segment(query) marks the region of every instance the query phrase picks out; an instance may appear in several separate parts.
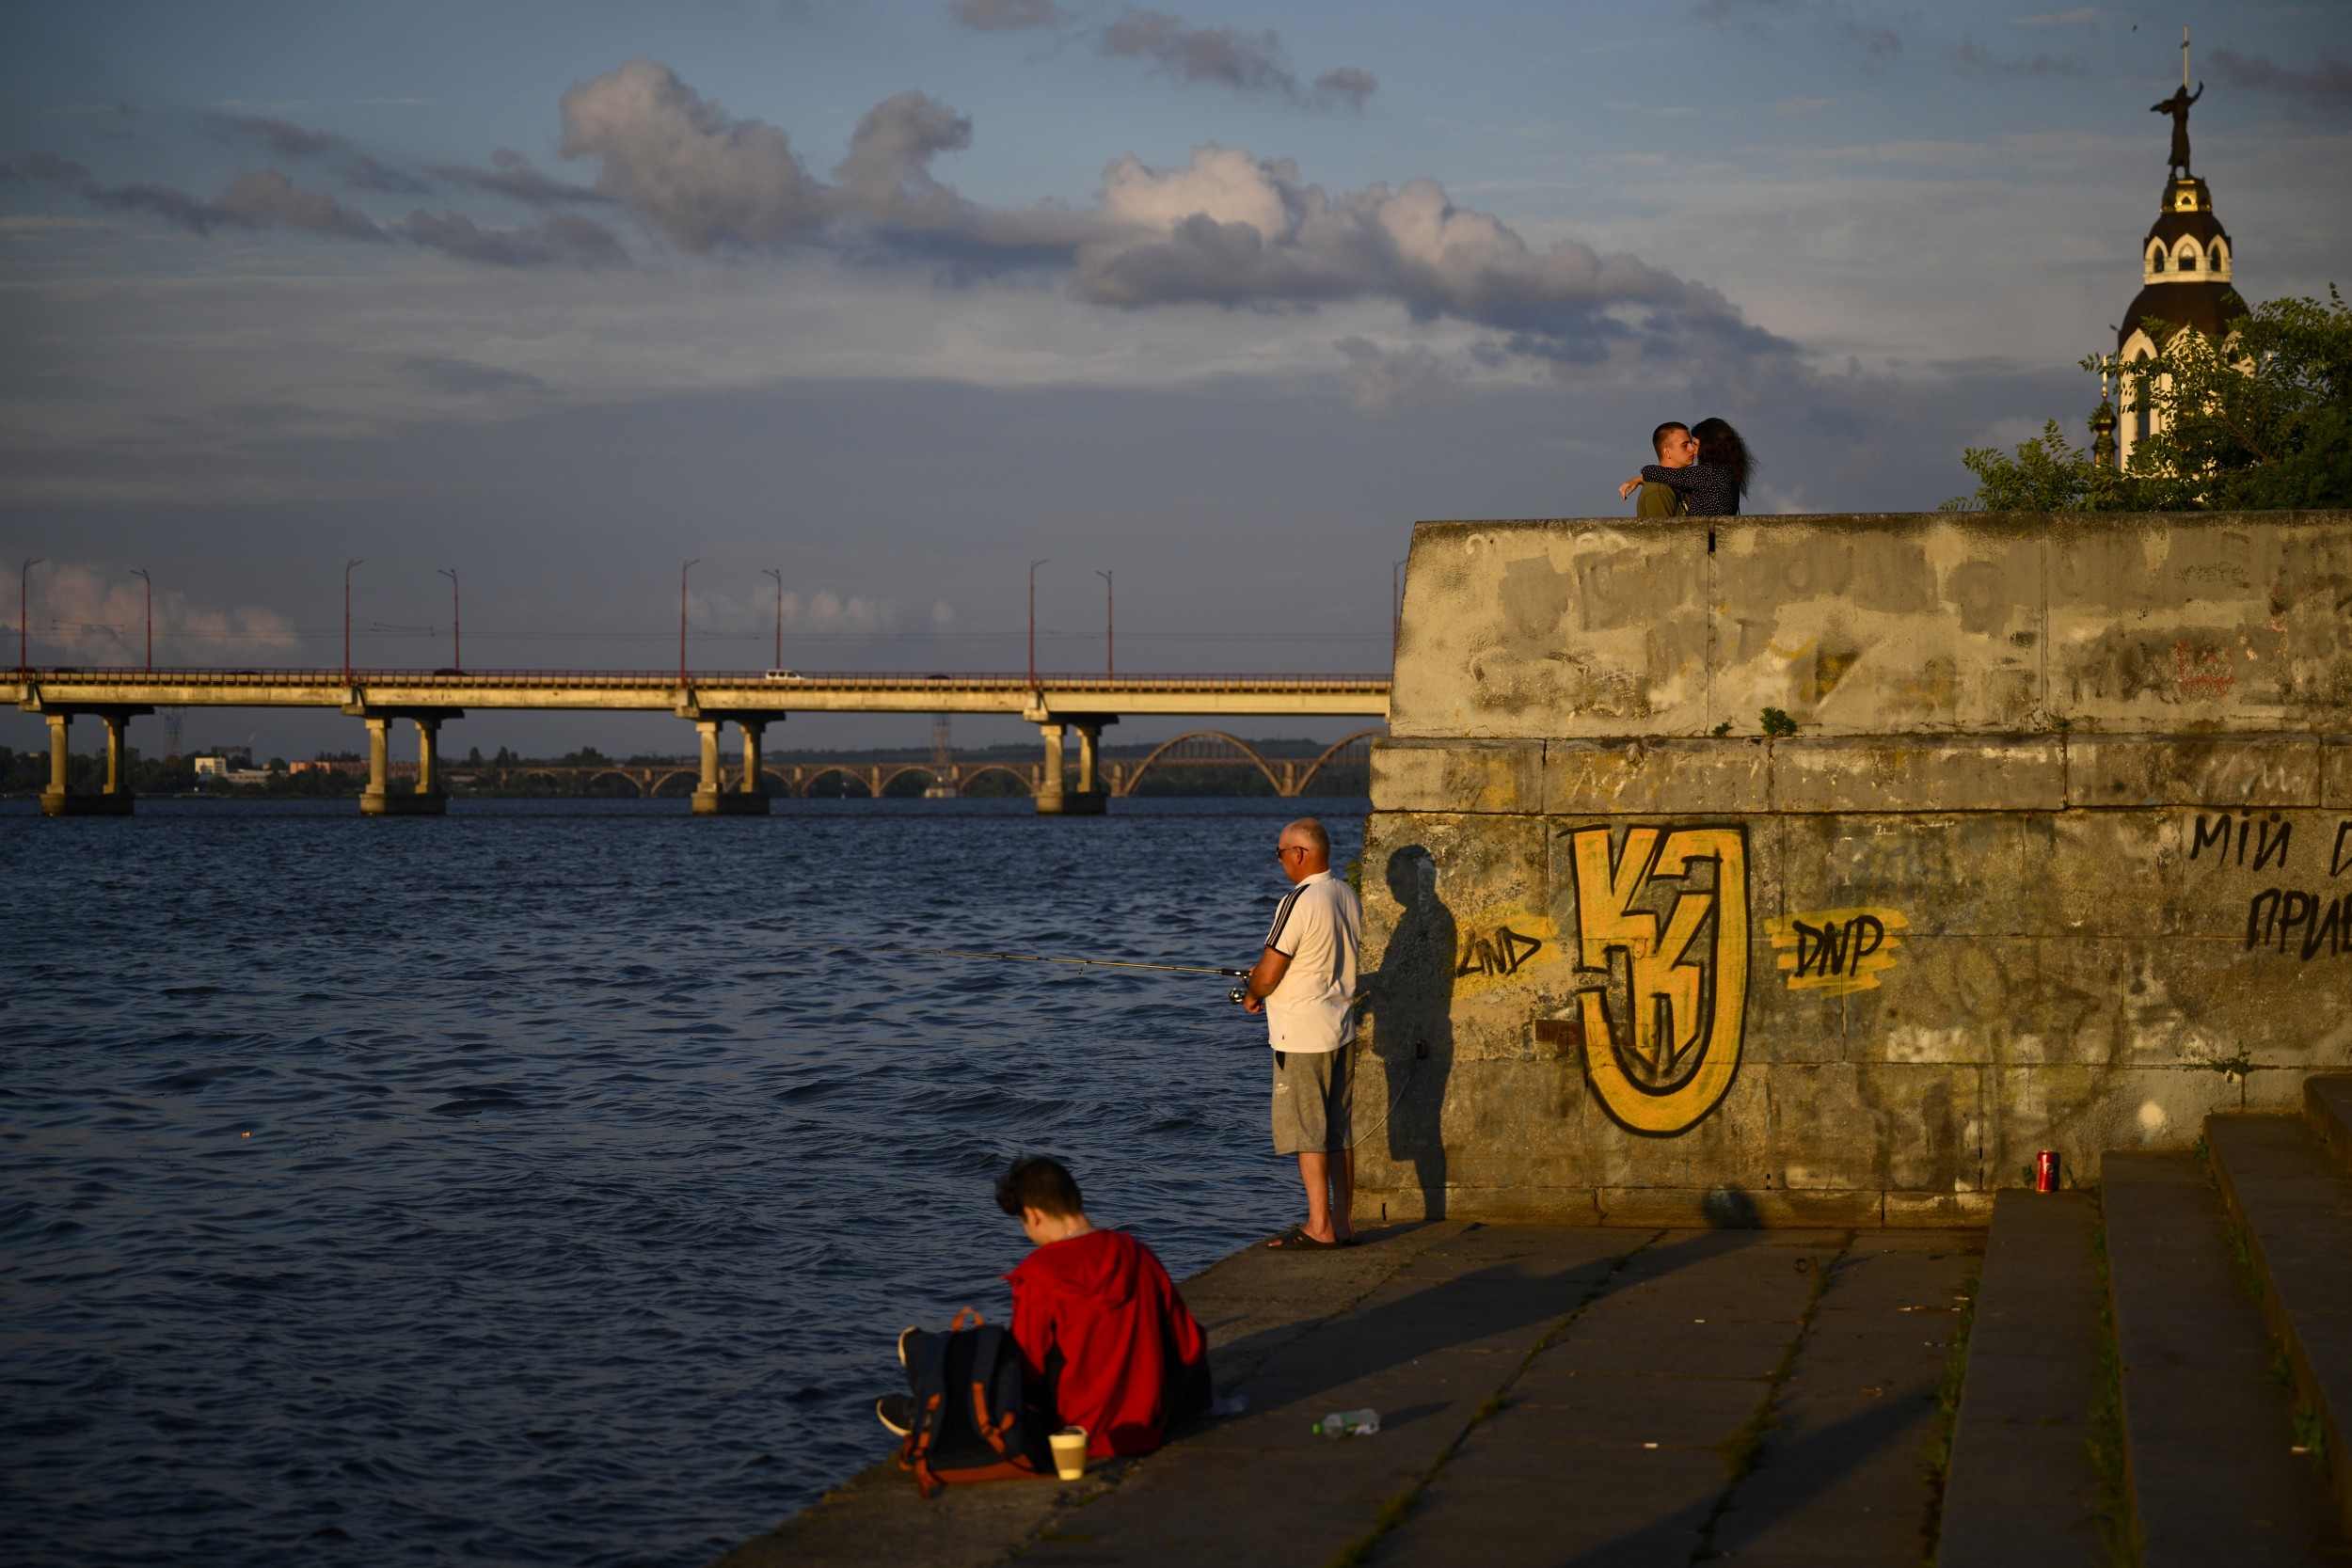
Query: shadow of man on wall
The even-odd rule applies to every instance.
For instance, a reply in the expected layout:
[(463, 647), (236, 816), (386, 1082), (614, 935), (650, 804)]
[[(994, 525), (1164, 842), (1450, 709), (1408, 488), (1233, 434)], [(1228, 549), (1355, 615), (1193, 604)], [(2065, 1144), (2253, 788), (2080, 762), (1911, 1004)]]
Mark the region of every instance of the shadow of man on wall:
[[(1458, 935), (1454, 916), (1438, 895), (1438, 863), (1429, 848), (1418, 844), (1400, 847), (1388, 855), (1383, 875), (1400, 913), (1368, 992), (1375, 1022), (1373, 1050), (1383, 1065), (1387, 1097), (1385, 1134), (1391, 1159), (1413, 1163), (1428, 1219), (1443, 1218), (1446, 1211), (1447, 1165), (1441, 1121), (1453, 1055), (1452, 1002)], [(1371, 1109), (1359, 1101), (1359, 1119)]]

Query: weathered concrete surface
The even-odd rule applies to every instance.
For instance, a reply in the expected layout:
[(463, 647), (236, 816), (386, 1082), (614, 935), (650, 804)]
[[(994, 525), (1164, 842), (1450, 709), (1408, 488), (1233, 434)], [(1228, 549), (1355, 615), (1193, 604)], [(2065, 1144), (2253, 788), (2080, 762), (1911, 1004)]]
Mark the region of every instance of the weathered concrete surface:
[(2352, 1076), (2333, 1075), (2314, 1075), (2305, 1082), (2304, 1114), (2330, 1151), (2340, 1168), (2352, 1174)]
[[(2352, 514), (2202, 517), (1885, 517), (1422, 524), (1408, 574), (1389, 741), (1375, 747), (1362, 885), (1368, 919), (1360, 1104), (1359, 1192), (1391, 1214), (1636, 1224), (1981, 1224), (1993, 1194), (2046, 1148), (2087, 1181), (2108, 1148), (2186, 1148), (2209, 1111), (2291, 1108), (2305, 1074), (2352, 1061)], [(1764, 738), (1756, 716), (1768, 705), (1790, 714), (1799, 734)]]
[[(1917, 1563), (1933, 1484), (1920, 1445), (1963, 1288), (1982, 1238), (1969, 1231), (1853, 1234), (1851, 1230), (1650, 1230), (1441, 1224), (1391, 1227), (1355, 1250), (1305, 1255), (1248, 1248), (1183, 1286), (1211, 1337), (1219, 1389), (1248, 1397), (1246, 1416), (1188, 1430), (1157, 1455), (1099, 1467), (1078, 1485), (1028, 1481), (952, 1489), (927, 1504), (894, 1465), (878, 1465), (791, 1521), (722, 1559), (724, 1568), (886, 1562), (910, 1568), (978, 1568), (998, 1563), (1323, 1565), (1359, 1547), (1375, 1562), (1607, 1561), (1681, 1567), (1707, 1540), (1738, 1540), (1742, 1560)], [(1368, 1404), (1382, 1412), (1381, 1433), (1333, 1442), (1308, 1430), (1326, 1412)], [(1760, 1433), (1760, 1465), (1742, 1460)]]
[[(1095, 1466), (1083, 1482), (1040, 1481), (951, 1487), (926, 1503), (893, 1460), (883, 1459), (772, 1530), (728, 1552), (715, 1568), (769, 1568), (888, 1563), (897, 1568), (981, 1568), (1004, 1561), (1024, 1544), (1054, 1531), (1057, 1520), (1098, 1500), (1141, 1462), (1114, 1462)], [(1453, 1222), (1369, 1231), (1366, 1245), (1311, 1254), (1249, 1247), (1183, 1281), (1182, 1293), (1210, 1339), (1215, 1383), (1224, 1392), (1244, 1386), (1273, 1358), (1393, 1278), (1432, 1247), (1442, 1246), (1471, 1227)], [(886, 1331), (877, 1361), (878, 1392), (886, 1392)], [(877, 1449), (889, 1441), (877, 1426)]]
[(2251, 1265), (2262, 1281), (2261, 1307), (2271, 1331), (2286, 1354), (2298, 1401), (2318, 1421), (2340, 1520), (2348, 1538), (2352, 1533), (2352, 1174), (2337, 1164), (2319, 1133), (2301, 1117), (2230, 1116), (2207, 1118), (2206, 1134), (2217, 1177), (2233, 1215), (2245, 1232)]
[(2290, 1453), (2290, 1400), (2270, 1375), (2274, 1351), (2259, 1312), (2227, 1249), (2221, 1199), (2188, 1156), (2122, 1151), (2108, 1160), (2103, 1195), (2132, 1511), (2146, 1568), (2205, 1568), (2209, 1564), (2322, 1561), (2339, 1542), (2325, 1486), (2303, 1457)]
[(1936, 1562), (1939, 1568), (2086, 1568), (2107, 1559), (2098, 1528), (2099, 1479), (2091, 1461), (2102, 1295), (2094, 1254), (2097, 1220), (2087, 1194), (2010, 1190), (1997, 1195), (1979, 1283), (1962, 1399), (1954, 1426)]

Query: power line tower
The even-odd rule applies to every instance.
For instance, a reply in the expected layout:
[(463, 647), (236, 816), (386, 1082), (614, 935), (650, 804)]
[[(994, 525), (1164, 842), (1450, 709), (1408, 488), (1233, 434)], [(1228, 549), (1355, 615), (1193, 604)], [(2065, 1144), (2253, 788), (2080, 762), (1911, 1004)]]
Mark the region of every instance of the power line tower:
[(953, 781), (955, 756), (949, 715), (940, 714), (934, 717), (930, 762), (932, 783), (924, 792), (927, 799), (955, 799), (959, 792)]
[(183, 721), (184, 709), (178, 707), (165, 707), (161, 711), (166, 732), (166, 754), (167, 758), (176, 759), (183, 753)]

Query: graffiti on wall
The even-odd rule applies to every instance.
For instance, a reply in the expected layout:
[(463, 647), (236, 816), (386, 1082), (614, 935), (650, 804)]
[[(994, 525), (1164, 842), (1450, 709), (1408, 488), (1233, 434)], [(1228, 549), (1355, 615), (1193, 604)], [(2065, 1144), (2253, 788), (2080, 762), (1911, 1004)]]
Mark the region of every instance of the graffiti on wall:
[(1720, 1103), (1736, 1076), (1742, 1046), (1748, 977), (1748, 873), (1744, 830), (1737, 826), (1684, 828), (1627, 827), (1617, 847), (1608, 827), (1584, 828), (1571, 834), (1570, 854), (1575, 898), (1579, 1029), (1587, 1078), (1608, 1115), (1631, 1132), (1670, 1136), (1692, 1129)]
[(2307, 865), (2306, 876), (2318, 879), (2325, 859), (2325, 876), (2333, 886), (2314, 889), (2273, 884), (2249, 895), (2244, 950), (2264, 949), (2308, 962), (2315, 958), (2352, 955), (2352, 891), (2340, 880), (2352, 871), (2352, 819), (2340, 820), (2324, 855), (2314, 852), (2298, 863), (2293, 857), (2295, 824), (2275, 811), (2259, 819), (2249, 812), (2198, 813), (2190, 840), (2188, 861), (2209, 864), (2215, 869), (2242, 867), (2283, 877)]
[(1531, 964), (1556, 957), (1556, 935), (1549, 920), (1518, 912), (1486, 923), (1470, 923), (1459, 936), (1454, 973), (1458, 980), (1480, 978), (1506, 978), (1518, 974)]
[(1765, 920), (1764, 926), (1789, 991), (1809, 990), (1828, 997), (1879, 988), (1884, 972), (1894, 967), (1902, 940), (1897, 933), (1908, 927), (1908, 919), (1898, 911), (1881, 908), (1857, 908), (1809, 911)]

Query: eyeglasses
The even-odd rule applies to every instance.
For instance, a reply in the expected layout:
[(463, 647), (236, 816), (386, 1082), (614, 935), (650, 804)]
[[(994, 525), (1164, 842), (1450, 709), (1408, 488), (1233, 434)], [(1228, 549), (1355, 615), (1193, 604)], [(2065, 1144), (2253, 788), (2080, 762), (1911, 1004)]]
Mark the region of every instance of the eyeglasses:
[(1308, 852), (1306, 847), (1300, 846), (1280, 846), (1274, 851), (1279, 861), (1293, 852), (1303, 853)]

